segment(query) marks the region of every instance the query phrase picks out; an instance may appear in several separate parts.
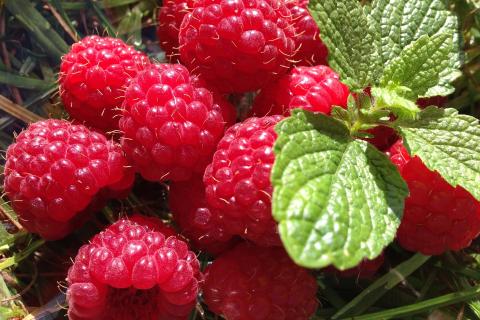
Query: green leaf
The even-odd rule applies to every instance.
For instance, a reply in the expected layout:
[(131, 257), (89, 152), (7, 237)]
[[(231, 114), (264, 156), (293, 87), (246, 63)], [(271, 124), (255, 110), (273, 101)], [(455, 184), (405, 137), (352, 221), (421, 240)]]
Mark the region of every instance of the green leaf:
[(476, 199), (480, 200), (480, 166), (480, 127), (478, 119), (468, 115), (459, 114), (454, 108), (442, 109), (431, 106), (419, 113), (419, 121), (402, 122), (398, 124), (397, 130), (403, 138), (405, 147), (412, 156), (419, 156), (428, 168), (439, 172), (446, 181), (453, 186), (461, 186), (471, 193)]
[(332, 264), (341, 270), (355, 266), (364, 258), (373, 259), (393, 240), (403, 212), (404, 200), (408, 193), (408, 189), (395, 167), (386, 156), (365, 141), (355, 140), (350, 136), (349, 131), (340, 121), (321, 114), (314, 114), (301, 110), (295, 110), (292, 116), (278, 124), (276, 128), (278, 137), (274, 148), (276, 159), (272, 172), (272, 181), (274, 188), (272, 204), (274, 217), (279, 223), (280, 236), (288, 252), (295, 262), (305, 267), (319, 268)]
[(371, 25), (376, 31), (375, 43), (377, 48), (381, 66), (388, 65), (402, 53), (405, 48), (423, 36), (431, 37), (442, 34), (450, 35), (449, 43), (455, 49), (448, 52), (448, 56), (442, 57), (448, 62), (440, 73), (440, 84), (424, 94), (425, 97), (448, 94), (452, 92), (448, 84), (462, 74), (458, 70), (463, 58), (461, 51), (461, 42), (457, 18), (447, 7), (444, 0), (374, 0), (371, 6), (366, 6), (365, 10)]
[(377, 50), (374, 44), (374, 37), (373, 30), (369, 27), (367, 19), (358, 0), (345, 0), (341, 1), (333, 0), (312, 0), (309, 4), (310, 12), (320, 28), (322, 36), (322, 40), (329, 49), (329, 64), (353, 90), (364, 88), (370, 84), (379, 70), (379, 60), (376, 54)]
[(397, 91), (386, 88), (381, 88), (373, 87), (371, 90), (373, 96), (376, 100), (376, 106), (385, 108), (396, 115), (399, 119), (408, 119), (415, 120), (420, 110), (417, 105), (412, 101), (403, 97), (402, 95), (396, 92), (401, 91), (400, 87), (397, 87)]
[(132, 10), (128, 10), (120, 22), (117, 30), (118, 34), (124, 36), (127, 40), (127, 41), (135, 46), (140, 46), (142, 42), (142, 37), (141, 33), (142, 29), (142, 20), (143, 14), (137, 7)]
[(457, 53), (459, 49), (453, 45), (451, 35), (447, 33), (441, 33), (431, 37), (424, 35), (417, 40), (406, 47), (399, 56), (391, 61), (386, 67), (379, 84), (384, 87), (394, 87), (402, 86), (410, 88), (412, 91), (408, 93), (409, 98), (414, 99), (428, 95), (429, 90), (438, 86), (438, 88), (442, 87), (442, 95), (447, 95), (454, 91), (454, 87), (447, 83), (442, 83), (441, 75), (444, 70), (449, 68), (450, 61), (448, 57)]

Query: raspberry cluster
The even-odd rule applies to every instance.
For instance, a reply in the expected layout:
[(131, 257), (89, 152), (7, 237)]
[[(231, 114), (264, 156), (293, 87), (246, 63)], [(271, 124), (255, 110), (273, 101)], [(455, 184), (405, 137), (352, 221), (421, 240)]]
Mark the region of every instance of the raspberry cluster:
[(108, 140), (102, 134), (91, 131), (83, 125), (73, 125), (67, 121), (51, 119), (34, 123), (18, 135), (15, 142), (9, 146), (6, 156), (4, 190), (22, 223), (29, 231), (40, 234), (44, 238), (52, 240), (59, 239), (71, 232), (85, 220), (89, 205), (97, 207), (99, 198), (110, 187), (116, 191), (128, 189), (133, 181), (133, 172), (125, 169), (127, 162), (120, 145)]
[(195, 305), (199, 288), (200, 272), (200, 264), (194, 253), (188, 250), (186, 243), (174, 236), (167, 237), (161, 232), (155, 231), (144, 225), (125, 219), (115, 223), (93, 238), (90, 243), (80, 249), (68, 273), (68, 286), (67, 297), (69, 304), (68, 317), (72, 320), (80, 319), (103, 320), (130, 320), (135, 319), (160, 320), (187, 319), (188, 315)]
[(136, 74), (150, 64), (147, 56), (124, 43), (121, 39), (107, 37), (89, 36), (72, 45), (70, 52), (63, 56), (59, 76), (59, 90), (64, 106), (72, 118), (86, 125), (106, 132), (118, 129), (120, 110), (125, 94), (125, 87)]
[(212, 93), (204, 88), (199, 88), (193, 85), (188, 70), (180, 65), (156, 64), (139, 73), (127, 88), (123, 113), (119, 123), (122, 134), (122, 146), (136, 169), (145, 179), (153, 181), (161, 181), (168, 180), (177, 181), (188, 180), (194, 174), (202, 174), (210, 159), (216, 145), (224, 133), (225, 123), (222, 114), (222, 105), (215, 104)]
[(410, 195), (406, 200), (404, 212), (401, 224), (397, 232), (398, 242), (407, 250), (420, 252), (426, 255), (438, 255), (450, 250), (458, 250), (468, 247), (473, 239), (480, 235), (480, 204), (473, 196), (460, 186), (454, 187), (449, 184), (436, 172), (429, 170), (418, 157), (411, 158), (400, 140), (388, 152), (392, 161), (399, 169), (402, 176), (408, 184)]
[(313, 315), (318, 305), (318, 301), (316, 297), (317, 285), (315, 278), (305, 270), (295, 265), (281, 248), (259, 248), (247, 243), (243, 243), (217, 258), (205, 271), (205, 283), (203, 287), (203, 291), (205, 302), (211, 310), (229, 320), (274, 319), (292, 319), (307, 320)]

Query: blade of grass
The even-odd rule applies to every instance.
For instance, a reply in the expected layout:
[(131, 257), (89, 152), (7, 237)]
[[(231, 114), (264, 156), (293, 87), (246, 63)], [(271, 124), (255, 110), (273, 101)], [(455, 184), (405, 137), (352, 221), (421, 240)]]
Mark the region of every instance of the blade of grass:
[(9, 267), (13, 266), (17, 264), (25, 259), (33, 253), (40, 247), (44, 244), (45, 244), (45, 240), (43, 239), (38, 239), (30, 244), (26, 249), (15, 254), (11, 257), (4, 259), (0, 262), (0, 270), (3, 270)]
[(6, 112), (16, 118), (21, 120), (26, 123), (30, 123), (38, 121), (43, 120), (43, 118), (21, 106), (14, 103), (8, 99), (1, 95), (0, 96), (0, 109)]
[(61, 5), (60, 1), (56, 0), (50, 0), (48, 1), (52, 3), (47, 3), (47, 5), (54, 16), (62, 27), (72, 39), (76, 42), (79, 40), (78, 32), (76, 30), (68, 16), (65, 11)]
[(413, 304), (374, 313), (367, 314), (360, 316), (341, 318), (343, 320), (381, 320), (397, 318), (398, 319), (405, 319), (405, 317), (425, 312), (434, 309), (443, 307), (462, 302), (466, 302), (472, 300), (480, 295), (480, 286), (469, 289), (448, 294)]
[(339, 319), (347, 315), (356, 315), (359, 309), (366, 310), (385, 294), (388, 290), (394, 287), (398, 284), (403, 281), (412, 273), (425, 263), (431, 257), (422, 255), (417, 253), (407, 260), (389, 271), (388, 273), (381, 277), (364, 290), (356, 297), (337, 312), (331, 319)]
[(113, 37), (117, 37), (117, 33), (114, 28), (109, 21), (102, 11), (99, 5), (95, 2), (91, 0), (89, 2), (91, 6), (100, 20), (103, 26), (107, 32), (109, 36)]
[(39, 13), (31, 2), (27, 0), (6, 0), (5, 5), (12, 15), (27, 29), (49, 56), (59, 61), (62, 55), (67, 52), (69, 47), (56, 31), (52, 27), (48, 21)]
[(19, 76), (10, 72), (0, 71), (0, 83), (1, 83), (20, 88), (32, 90), (44, 90), (49, 88), (51, 84), (42, 80), (28, 77)]

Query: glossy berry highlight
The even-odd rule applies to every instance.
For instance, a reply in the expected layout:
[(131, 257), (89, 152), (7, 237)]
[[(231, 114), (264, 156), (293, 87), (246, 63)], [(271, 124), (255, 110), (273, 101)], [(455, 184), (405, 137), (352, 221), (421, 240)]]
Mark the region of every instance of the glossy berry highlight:
[(410, 196), (406, 199), (404, 213), (401, 224), (397, 232), (397, 239), (401, 246), (410, 251), (416, 251), (426, 255), (438, 255), (450, 250), (456, 251), (468, 247), (473, 239), (480, 235), (480, 203), (469, 193), (461, 187), (453, 187), (444, 180), (438, 172), (430, 171), (423, 163), (419, 157), (411, 158), (400, 140), (388, 151), (392, 161), (399, 169), (402, 176), (407, 183), (410, 191)]
[(229, 320), (252, 320), (289, 319), (308, 320), (314, 313), (318, 306), (316, 295), (317, 291), (317, 284), (314, 277), (310, 275), (308, 271), (294, 264), (281, 248), (260, 248), (247, 243), (242, 243), (232, 250), (225, 253), (218, 258), (206, 269), (205, 282), (203, 289), (204, 299), (210, 310)]
[(285, 2), (277, 0), (255, 0), (251, 1), (241, 0), (226, 1), (218, 0), (211, 1), (202, 0), (194, 2), (193, 11), (187, 14), (182, 23), (179, 36), (181, 60), (191, 71), (204, 79), (212, 86), (224, 93), (238, 93), (257, 90), (287, 72), (290, 67), (295, 50), (295, 31), (293, 26), (292, 15)]
[(222, 107), (214, 102), (213, 95), (209, 90), (194, 86), (191, 81), (189, 72), (182, 65), (159, 64), (154, 65), (142, 72), (133, 80), (127, 89), (123, 113), (119, 123), (123, 135), (121, 141), (123, 148), (131, 160), (135, 169), (147, 180), (156, 181), (163, 181), (168, 180), (177, 181), (188, 180), (193, 174), (202, 174), (206, 166), (209, 162), (217, 144), (224, 132), (225, 122), (222, 116)]
[(350, 93), (348, 87), (339, 80), (339, 76), (329, 67), (321, 65), (312, 67), (295, 67), (289, 74), (284, 76), (279, 80), (263, 88), (254, 100), (252, 110), (252, 114), (259, 117), (267, 115), (276, 115), (278, 114), (288, 116), (292, 109), (299, 108), (312, 112), (318, 112), (326, 114), (330, 114), (333, 106), (337, 106), (346, 107), (348, 99)]
[(250, 118), (229, 128), (218, 145), (211, 164), (207, 167), (204, 176), (204, 181), (206, 197), (210, 206), (216, 209), (225, 216), (226, 224), (226, 231), (231, 234), (235, 234), (263, 245), (280, 245), (276, 224), (272, 218), (271, 205), (272, 186), (270, 180), (270, 175), (274, 160), (273, 145), (276, 139), (274, 127), (283, 117), (277, 116), (259, 118)]
[(70, 116), (78, 122), (105, 132), (117, 130), (120, 111), (125, 95), (125, 89), (129, 82), (138, 72), (150, 64), (148, 57), (125, 43), (120, 39), (107, 37), (89, 36), (72, 45), (71, 50), (62, 59), (59, 76), (59, 92), (65, 107)]
[(199, 263), (194, 253), (189, 250), (186, 243), (174, 236), (167, 237), (162, 233), (130, 220), (124, 219), (115, 223), (94, 237), (89, 244), (81, 247), (68, 273), (68, 283), (67, 298), (69, 305), (68, 315), (71, 320), (79, 319), (90, 320), (128, 320), (135, 319), (158, 320), (187, 319), (196, 302), (199, 286), (198, 282), (200, 278)]
[[(37, 233), (48, 240), (55, 240), (63, 237), (75, 229), (79, 223), (83, 219), (84, 211), (99, 196), (110, 187), (127, 188), (133, 181), (132, 173), (124, 169), (128, 164), (120, 145), (108, 140), (102, 134), (91, 131), (83, 125), (73, 125), (67, 121), (51, 119), (34, 123), (18, 135), (14, 143), (8, 147), (6, 158), (4, 188), (13, 208), (20, 218), (22, 224), (31, 232)], [(116, 184), (124, 182), (121, 186)]]

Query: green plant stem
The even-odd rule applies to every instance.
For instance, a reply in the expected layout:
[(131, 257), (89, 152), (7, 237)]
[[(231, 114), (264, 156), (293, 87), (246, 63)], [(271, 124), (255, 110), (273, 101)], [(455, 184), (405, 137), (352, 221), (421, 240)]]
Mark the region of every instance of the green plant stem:
[(377, 301), (389, 290), (394, 287), (399, 283), (403, 281), (412, 273), (425, 263), (430, 257), (417, 253), (408, 260), (402, 263), (377, 280), (364, 290), (356, 297), (337, 312), (331, 319), (339, 319), (350, 314), (354, 315), (362, 312), (362, 311), (367, 309)]
[(28, 257), (28, 256), (34, 252), (45, 243), (45, 239), (39, 239), (30, 244), (26, 249), (0, 262), (0, 270), (3, 270), (16, 264), (17, 264)]
[(344, 320), (382, 320), (396, 318), (400, 318), (421, 313), (429, 310), (467, 301), (477, 297), (480, 295), (480, 285), (471, 289), (448, 294), (435, 298), (409, 305), (397, 308), (395, 308), (379, 312), (367, 314), (361, 316), (342, 318), (340, 319)]

